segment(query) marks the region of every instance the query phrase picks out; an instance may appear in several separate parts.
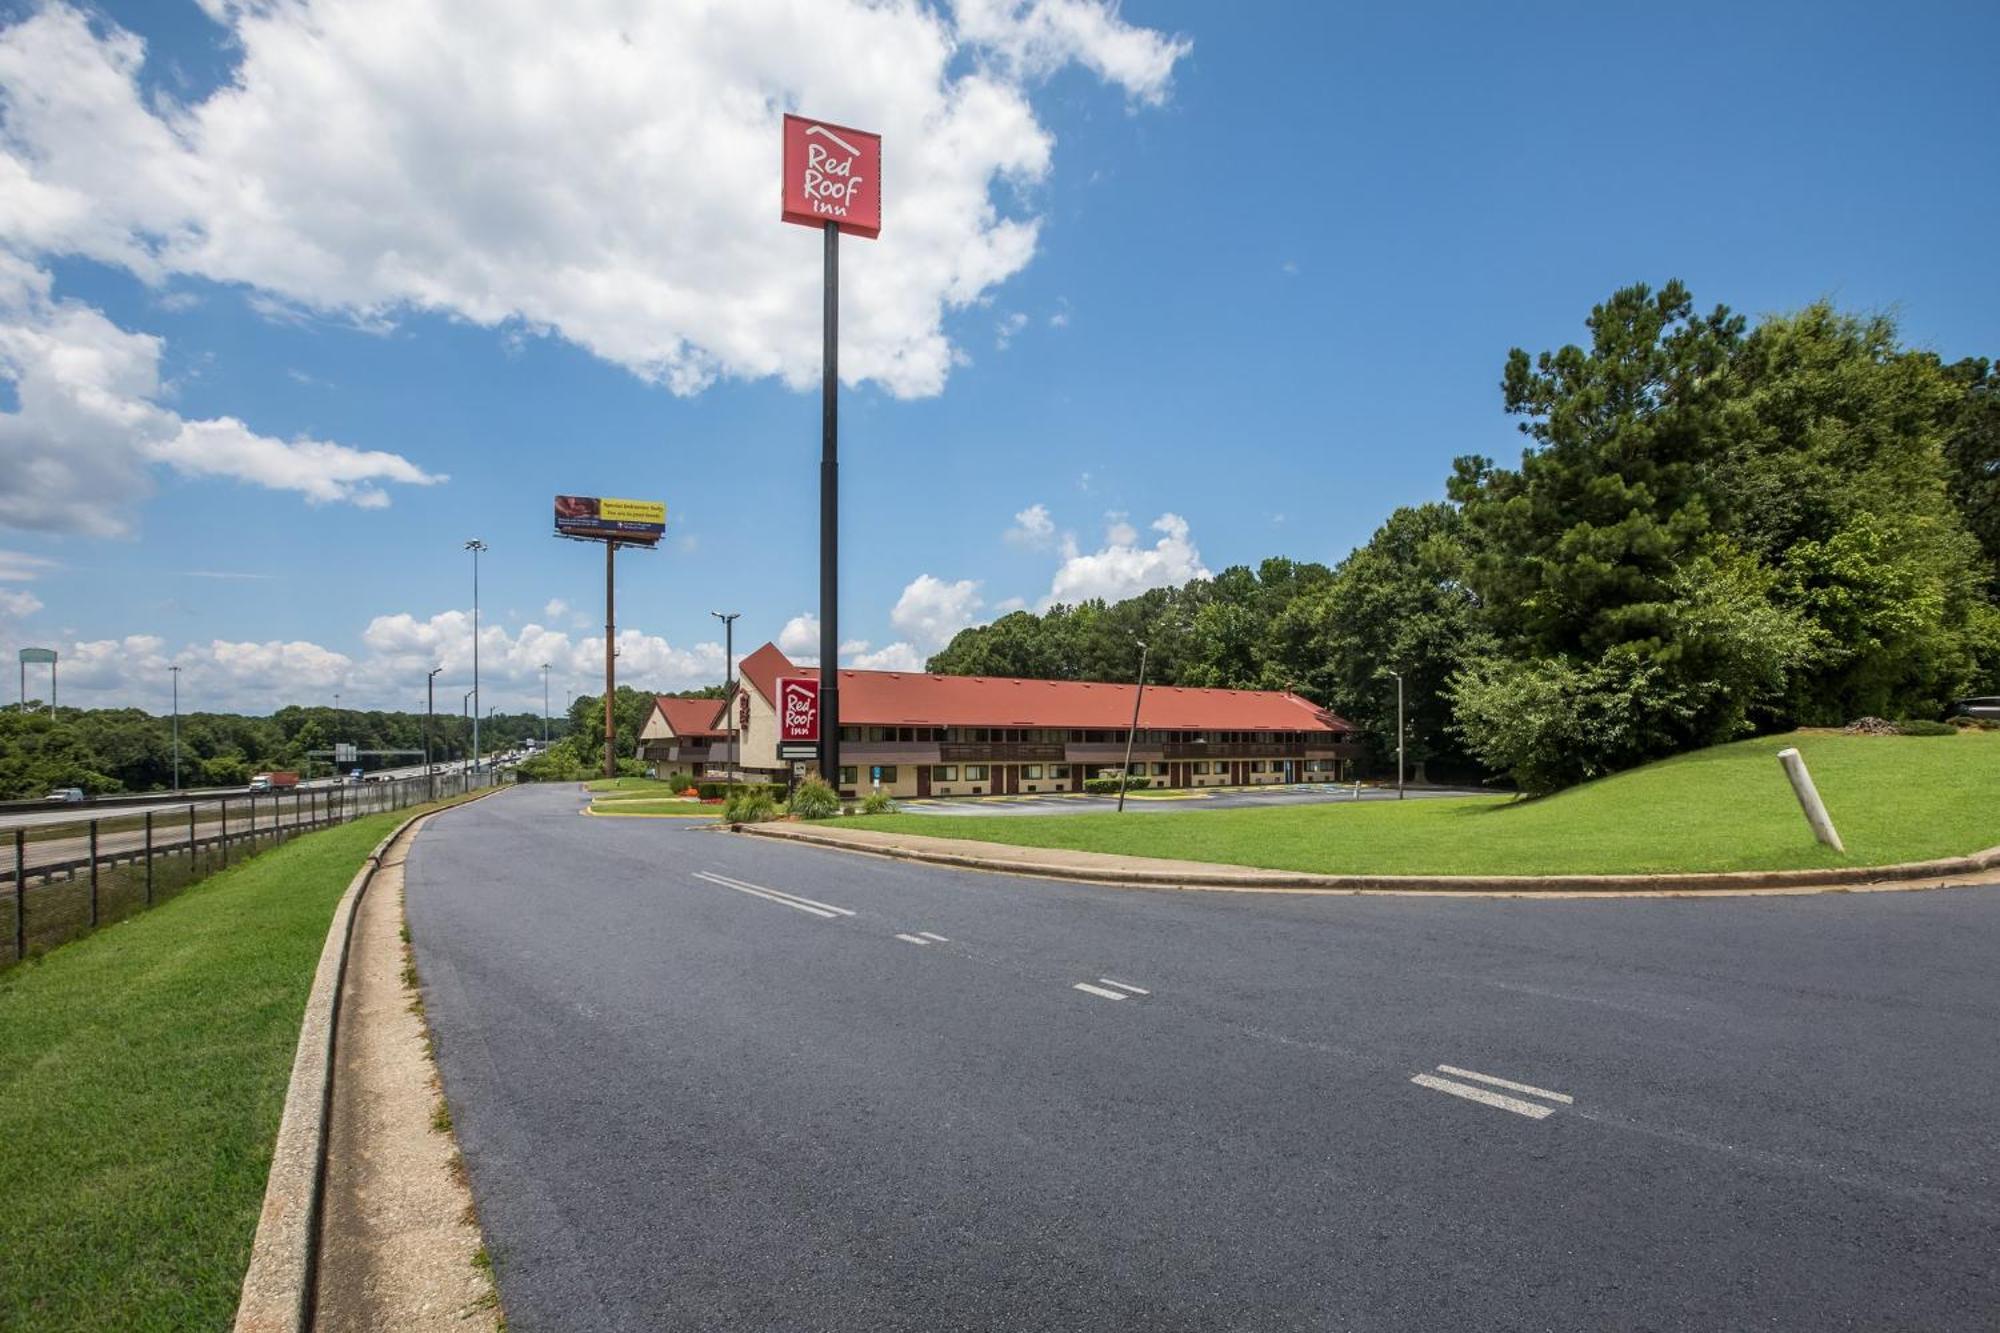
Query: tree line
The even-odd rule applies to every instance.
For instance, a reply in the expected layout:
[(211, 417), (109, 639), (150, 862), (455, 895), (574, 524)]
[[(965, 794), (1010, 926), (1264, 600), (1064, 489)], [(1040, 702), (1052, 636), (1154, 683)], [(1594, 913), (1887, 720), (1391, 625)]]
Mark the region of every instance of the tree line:
[[(173, 720), (136, 709), (60, 709), (52, 718), (44, 707), (0, 712), (0, 799), (33, 799), (61, 787), (79, 787), (91, 794), (167, 790), (172, 785), (174, 769)], [(425, 714), (316, 707), (286, 707), (266, 717), (206, 712), (182, 713), (179, 719), (180, 780), (183, 787), (242, 785), (256, 772), (282, 770), (327, 774), (333, 768), (327, 757), (311, 758), (311, 752), (330, 750), (337, 741), (362, 748), (424, 751)], [(544, 734), (540, 713), (497, 713), (480, 723), (480, 749), (490, 755)], [(431, 733), (432, 754), (440, 760), (463, 758), (471, 753), (472, 727), (465, 717), (439, 714)], [(365, 770), (421, 762), (420, 758), (368, 759), (357, 761)], [(563, 733), (565, 722), (551, 721), (551, 737)]]
[(1754, 325), (1722, 305), (1702, 314), (1680, 282), (1623, 288), (1590, 312), (1587, 342), (1537, 354), (1513, 348), (1501, 374), (1502, 405), (1528, 440), (1514, 468), (1475, 454), (1456, 459), (1439, 501), (1397, 510), (1337, 567), (1277, 558), (1129, 599), (1015, 613), (960, 633), (928, 663), (933, 672), (1129, 682), (1144, 639), (1152, 682), (1298, 691), (1360, 724), (1383, 756), (1393, 755), (1395, 692), (1390, 671), (1404, 676), (1410, 762), (1434, 776), (1499, 776), (1541, 793), (1677, 752), (1760, 732), (1843, 723), (1858, 716), (1935, 717), (1955, 696), (2000, 690), (2000, 366), (1902, 347), (1891, 318), (1842, 312), (1823, 302)]

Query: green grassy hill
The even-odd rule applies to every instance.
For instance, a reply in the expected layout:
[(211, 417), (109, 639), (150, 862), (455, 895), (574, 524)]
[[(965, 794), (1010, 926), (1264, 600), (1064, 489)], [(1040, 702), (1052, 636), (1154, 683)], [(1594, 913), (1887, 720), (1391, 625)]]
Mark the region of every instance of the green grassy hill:
[[(1873, 865), (1967, 853), (2000, 844), (2000, 732), (1970, 732), (1944, 737), (1866, 737), (1813, 733), (1767, 737), (1698, 751), (1532, 801), (1485, 797), (1221, 810), (986, 818), (898, 815), (833, 821), (858, 827), (966, 839), (1333, 873), (1434, 874), (1637, 873)], [(1788, 744), (1799, 747), (1849, 851), (1844, 858), (1814, 842), (1775, 757)]]

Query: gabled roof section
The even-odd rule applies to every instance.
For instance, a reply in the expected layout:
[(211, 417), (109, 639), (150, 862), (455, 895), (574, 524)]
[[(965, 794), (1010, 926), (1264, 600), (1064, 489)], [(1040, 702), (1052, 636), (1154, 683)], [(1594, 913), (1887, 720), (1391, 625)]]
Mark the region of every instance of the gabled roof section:
[(675, 737), (686, 739), (708, 738), (727, 735), (721, 717), (725, 704), (725, 700), (710, 698), (684, 698), (668, 696), (656, 696), (656, 708)]
[[(842, 669), (839, 673), (840, 719), (843, 725), (984, 726), (1122, 730), (1131, 724), (1135, 684), (977, 677)], [(1273, 731), (1351, 733), (1354, 725), (1295, 693), (1149, 685), (1145, 691), (1138, 724), (1141, 729)], [(775, 696), (775, 680), (782, 675), (817, 676), (816, 669), (795, 667), (774, 645), (768, 643), (742, 661), (741, 672), (768, 702)]]

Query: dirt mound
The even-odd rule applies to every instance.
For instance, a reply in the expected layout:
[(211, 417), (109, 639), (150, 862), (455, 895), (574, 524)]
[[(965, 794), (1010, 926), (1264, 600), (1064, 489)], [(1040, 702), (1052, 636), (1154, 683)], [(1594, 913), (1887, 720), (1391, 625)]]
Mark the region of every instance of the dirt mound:
[(1857, 719), (1848, 724), (1842, 729), (1844, 734), (1856, 735), (1893, 736), (1901, 734), (1901, 729), (1893, 722), (1877, 717), (1868, 716)]

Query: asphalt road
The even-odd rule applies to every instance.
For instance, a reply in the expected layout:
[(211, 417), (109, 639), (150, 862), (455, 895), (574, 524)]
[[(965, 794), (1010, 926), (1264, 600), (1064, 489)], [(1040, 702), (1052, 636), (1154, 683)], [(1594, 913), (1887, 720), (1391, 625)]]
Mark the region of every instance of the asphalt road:
[(963, 873), (702, 831), (681, 821), (579, 819), (575, 790), (531, 786), (438, 818), (412, 848), (407, 903), (438, 1054), (511, 1326), (517, 1329), (1994, 1329), (2000, 1314), (2000, 890), (1658, 901), (1267, 897), (1121, 890)]

